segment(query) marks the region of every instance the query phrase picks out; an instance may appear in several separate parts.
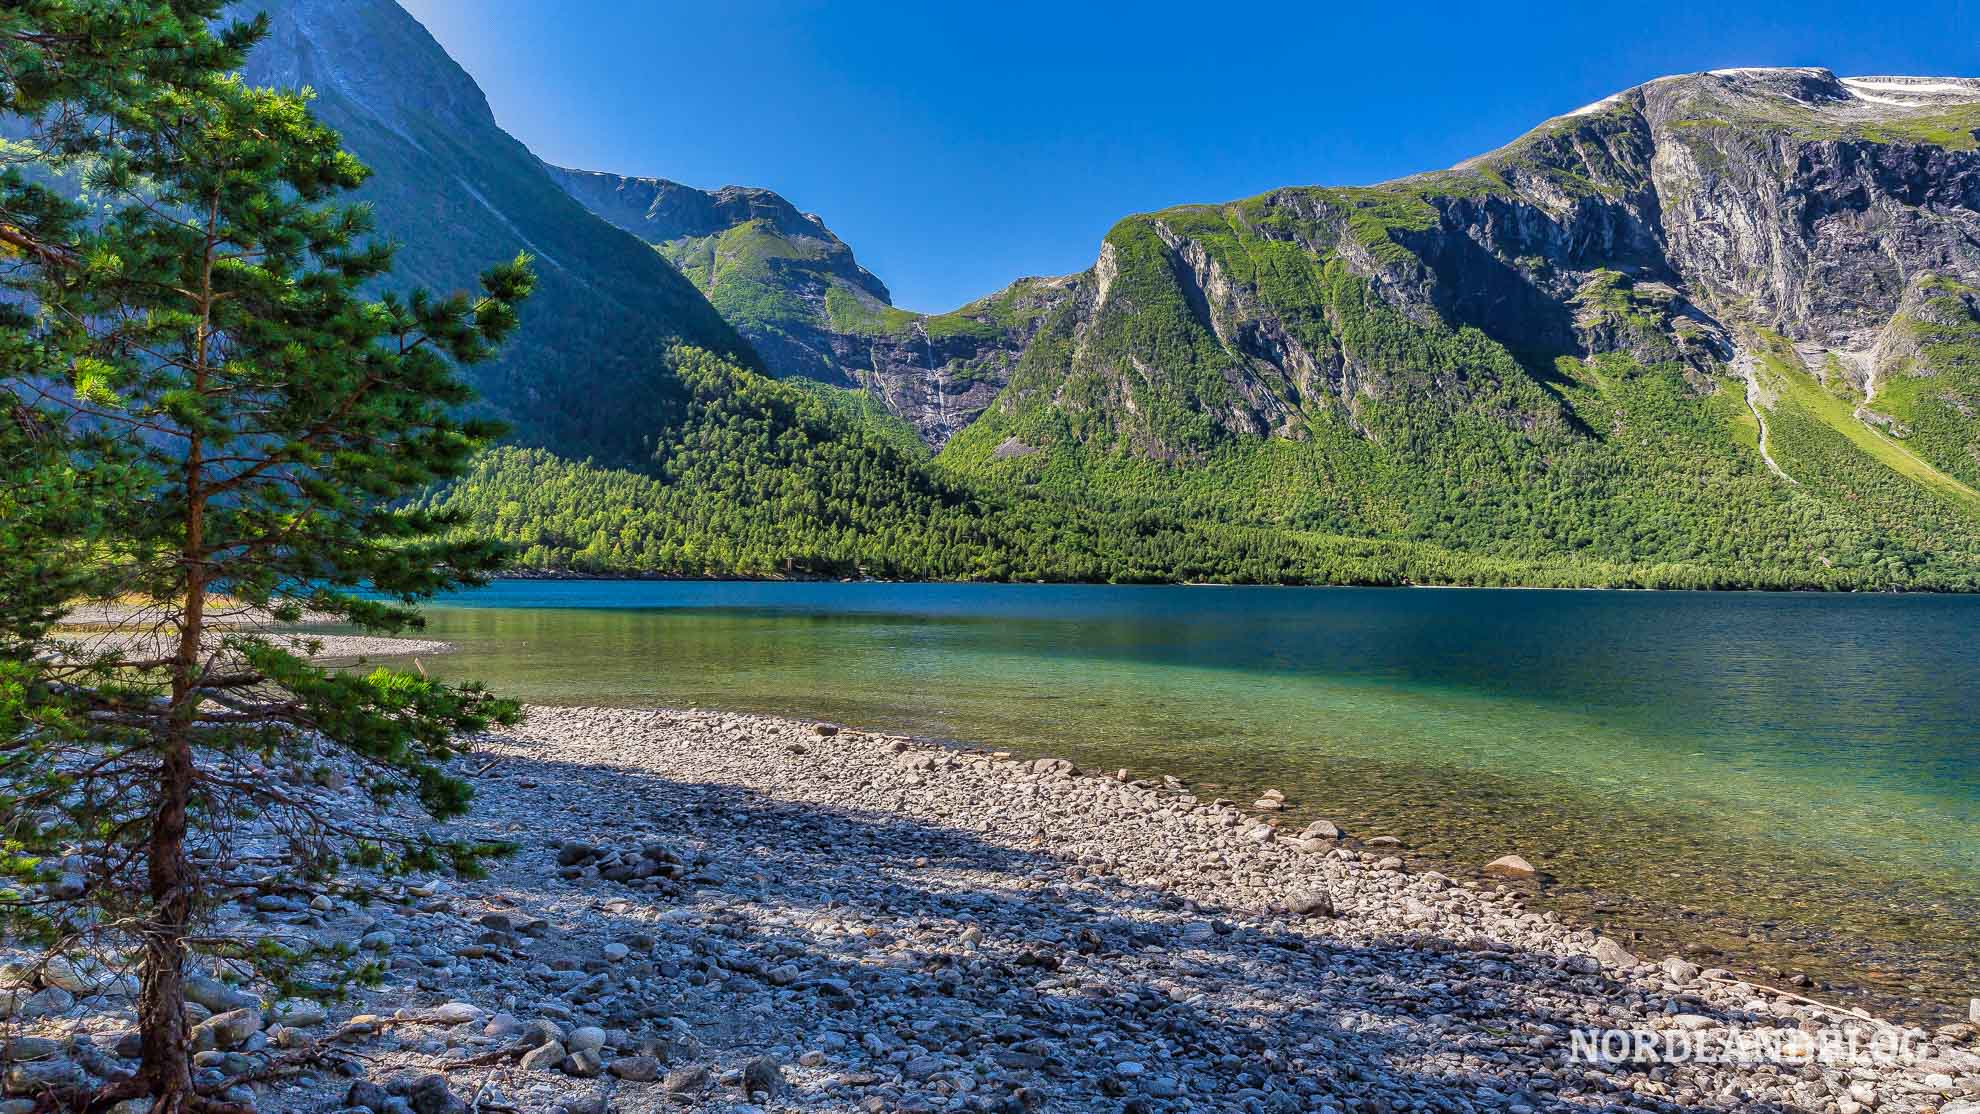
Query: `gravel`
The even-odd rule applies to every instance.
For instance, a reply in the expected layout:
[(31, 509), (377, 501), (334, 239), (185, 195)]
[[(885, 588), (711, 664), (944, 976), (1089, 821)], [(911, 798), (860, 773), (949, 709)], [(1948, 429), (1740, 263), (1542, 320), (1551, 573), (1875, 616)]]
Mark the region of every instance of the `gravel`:
[[(226, 912), (236, 931), (359, 944), (386, 967), (382, 984), (320, 1014), (218, 982), (198, 986), (216, 1081), (294, 1047), (326, 1049), (313, 1066), (256, 1086), (261, 1110), (482, 1111), (837, 1110), (1292, 1111), (1786, 1110), (1952, 1114), (1980, 1102), (1980, 1063), (1971, 1026), (1906, 1031), (1679, 960), (1633, 956), (1626, 945), (1524, 907), (1521, 892), (1492, 880), (1419, 871), (1328, 826), (1281, 832), (1278, 810), (1198, 798), (1173, 779), (1148, 781), (797, 721), (717, 712), (534, 708), (524, 726), (488, 737), (462, 765), (477, 784), (477, 807), (456, 834), (517, 844), (483, 879), (385, 878), (353, 868), (339, 889), (274, 905), (249, 897)], [(1614, 1028), (1701, 1037), (1762, 1030), (1792, 1042), (1826, 1029), (1911, 1041), (1909, 1059), (1746, 1064), (1592, 1060), (1572, 1054), (1574, 1033)], [(24, 1067), (37, 1076), (116, 1070), (132, 1021), (124, 984), (27, 1026), (58, 1045)]]

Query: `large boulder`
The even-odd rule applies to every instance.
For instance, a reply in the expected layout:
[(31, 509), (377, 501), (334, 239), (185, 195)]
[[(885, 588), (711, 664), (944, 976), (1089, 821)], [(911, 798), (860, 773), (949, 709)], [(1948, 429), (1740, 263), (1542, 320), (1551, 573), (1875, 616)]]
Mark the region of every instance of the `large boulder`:
[(262, 1002), (258, 996), (214, 979), (201, 976), (192, 976), (184, 979), (184, 991), (186, 999), (203, 1007), (214, 1015), (244, 1009), (260, 1010)]
[(197, 1051), (237, 1048), (262, 1029), (262, 1019), (259, 1010), (239, 1009), (215, 1015), (195, 1027), (192, 1032), (193, 1047)]
[(1516, 854), (1508, 854), (1492, 861), (1483, 868), (1483, 872), (1489, 876), (1513, 879), (1529, 879), (1537, 877), (1538, 871), (1529, 861)]
[(1616, 941), (1605, 936), (1598, 939), (1591, 953), (1603, 969), (1626, 969), (1636, 966), (1638, 962), (1637, 958)]

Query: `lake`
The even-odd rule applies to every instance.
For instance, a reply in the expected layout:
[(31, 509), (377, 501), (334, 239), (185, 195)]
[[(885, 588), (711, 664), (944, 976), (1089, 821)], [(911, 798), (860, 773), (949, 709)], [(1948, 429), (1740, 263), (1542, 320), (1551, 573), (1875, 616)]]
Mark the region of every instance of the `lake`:
[(1467, 875), (1501, 853), (1522, 853), (1548, 875), (1541, 903), (1600, 925), (1652, 956), (1682, 951), (1704, 964), (1812, 975), (1826, 997), (1933, 1021), (1962, 1020), (1980, 974), (1980, 597), (1603, 592), (795, 583), (507, 581), (433, 605), (427, 635), (457, 643), (460, 652), (421, 661), (436, 676), (484, 679), (500, 692), (535, 703), (698, 706), (796, 715), (1187, 779), (1201, 793), (1249, 802), (1267, 787), (1285, 792), (1293, 821), (1326, 816), (1358, 836), (1396, 835), (1415, 864)]

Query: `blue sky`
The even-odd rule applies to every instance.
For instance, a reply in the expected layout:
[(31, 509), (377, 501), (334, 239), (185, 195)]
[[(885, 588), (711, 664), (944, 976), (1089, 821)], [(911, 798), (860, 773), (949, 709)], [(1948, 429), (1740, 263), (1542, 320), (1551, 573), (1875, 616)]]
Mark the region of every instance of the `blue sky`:
[(1102, 235), (1120, 216), (1173, 204), (1229, 200), (1288, 184), (1359, 184), (1444, 166), (1507, 141), (1537, 122), (1657, 75), (1741, 65), (1825, 65), (1841, 73), (1980, 74), (1980, 0), (1678, 4), (1610, 3), (1170, 3), (848, 3), (693, 0), (401, 0), (485, 89), (500, 123), (549, 162), (672, 179), (707, 188), (733, 183), (770, 187), (827, 222), (908, 309), (945, 311), (1024, 275), (1068, 273), (1090, 266)]

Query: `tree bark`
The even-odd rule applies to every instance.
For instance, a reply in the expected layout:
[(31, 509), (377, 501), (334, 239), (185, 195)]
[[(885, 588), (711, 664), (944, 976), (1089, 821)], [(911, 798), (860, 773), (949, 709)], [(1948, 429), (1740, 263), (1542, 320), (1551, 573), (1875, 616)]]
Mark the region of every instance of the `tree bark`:
[[(181, 556), (184, 584), (178, 646), (171, 669), (172, 687), (162, 734), (158, 802), (148, 846), (148, 878), (152, 911), (145, 929), (139, 1013), (143, 1047), (140, 1076), (149, 1086), (153, 1097), (152, 1114), (190, 1114), (200, 1105), (191, 1076), (191, 1044), (185, 1018), (184, 968), (186, 939), (193, 914), (197, 880), (185, 851), (195, 770), (192, 747), (193, 725), (199, 710), (207, 572), (204, 533), (203, 442), (196, 432), (189, 439), (183, 476), (186, 519)], [(205, 323), (199, 327), (200, 370), (194, 386), (204, 391)]]
[(192, 913), (194, 886), (185, 852), (188, 807), (194, 772), (189, 738), (175, 725), (166, 735), (159, 798), (149, 848), (149, 880), (153, 911), (144, 931), (144, 957), (139, 1015), (143, 1044), (141, 1076), (150, 1086), (154, 1114), (187, 1114), (194, 1102), (189, 1032), (185, 1020), (184, 943)]

